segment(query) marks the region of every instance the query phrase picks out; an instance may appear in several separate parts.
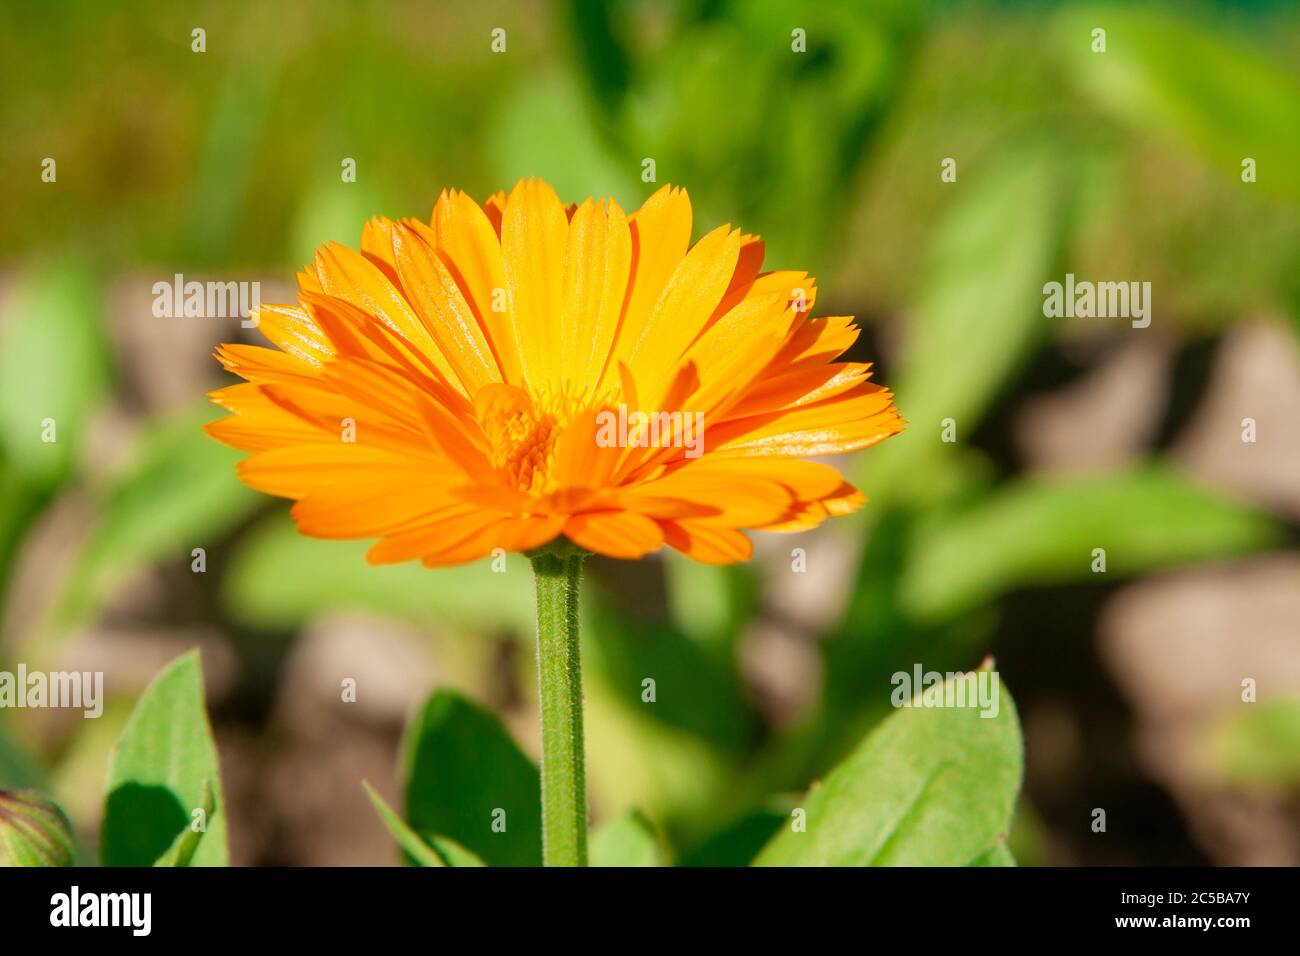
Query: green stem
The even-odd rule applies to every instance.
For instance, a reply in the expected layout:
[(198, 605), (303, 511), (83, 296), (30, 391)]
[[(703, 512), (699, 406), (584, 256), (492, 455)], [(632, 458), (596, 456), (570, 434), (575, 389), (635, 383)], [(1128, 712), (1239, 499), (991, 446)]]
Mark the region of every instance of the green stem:
[(561, 538), (543, 550), (531, 554), (536, 584), (539, 688), (542, 741), (541, 785), (543, 834), (543, 859), (546, 866), (587, 866), (587, 830), (584, 755), (583, 706), (580, 663), (578, 598), (582, 561), (585, 553)]

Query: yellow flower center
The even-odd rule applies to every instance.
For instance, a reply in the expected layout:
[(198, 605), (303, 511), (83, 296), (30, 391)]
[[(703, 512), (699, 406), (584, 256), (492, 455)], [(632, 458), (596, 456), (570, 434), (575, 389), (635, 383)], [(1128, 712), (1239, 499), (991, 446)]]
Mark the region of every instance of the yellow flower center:
[(555, 445), (562, 428), (553, 415), (545, 413), (537, 417), (527, 409), (520, 408), (513, 411), (490, 413), (481, 417), (480, 424), (490, 446), (490, 462), (494, 468), (504, 470), (513, 484), (521, 490), (542, 494), (554, 490), (555, 481), (551, 476)]
[(559, 489), (555, 459), (559, 439), (574, 417), (589, 409), (603, 407), (608, 397), (596, 400), (586, 395), (574, 395), (565, 390), (531, 393), (509, 386), (491, 386), (480, 391), (475, 401), (478, 423), (488, 443), (490, 464), (505, 473), (508, 482), (522, 491), (545, 495)]

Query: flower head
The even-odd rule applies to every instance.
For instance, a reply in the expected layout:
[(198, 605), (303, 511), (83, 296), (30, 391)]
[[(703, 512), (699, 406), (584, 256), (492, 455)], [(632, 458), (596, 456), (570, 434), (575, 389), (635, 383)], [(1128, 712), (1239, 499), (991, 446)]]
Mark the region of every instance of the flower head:
[(443, 192), (429, 221), (372, 218), (363, 228), (359, 252), (331, 242), (300, 275), (298, 304), (260, 306), (258, 328), (276, 348), (224, 344), (216, 353), (225, 367), (247, 381), (213, 392), (212, 399), (233, 414), (207, 426), (213, 437), (252, 454), (239, 464), (239, 476), (255, 489), (296, 500), (291, 513), (302, 533), (327, 538), (378, 538), (367, 557), (374, 564), (419, 559), (431, 567), (477, 560), (499, 548), (525, 552), (562, 535), (592, 552), (632, 559), (667, 545), (703, 562), (746, 560), (752, 548), (742, 529), (796, 531), (858, 508), (865, 499), (833, 467), (804, 458), (859, 450), (902, 430), (890, 392), (869, 381), (869, 364), (834, 361), (858, 336), (848, 317), (811, 318), (814, 281), (801, 271), (762, 271), (763, 243), (723, 225), (691, 245), (692, 211), (685, 191), (664, 186), (629, 217), (611, 200), (565, 207), (546, 183), (529, 179), (479, 205), (463, 192)]

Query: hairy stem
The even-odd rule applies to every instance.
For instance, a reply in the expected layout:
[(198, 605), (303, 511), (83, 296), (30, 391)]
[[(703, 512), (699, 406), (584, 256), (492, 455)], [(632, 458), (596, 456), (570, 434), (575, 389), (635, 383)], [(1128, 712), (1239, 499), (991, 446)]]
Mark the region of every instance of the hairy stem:
[(536, 582), (539, 691), (542, 741), (541, 784), (543, 834), (543, 858), (546, 866), (585, 866), (587, 862), (587, 829), (584, 754), (583, 706), (580, 659), (578, 602), (583, 552), (562, 539), (531, 556)]

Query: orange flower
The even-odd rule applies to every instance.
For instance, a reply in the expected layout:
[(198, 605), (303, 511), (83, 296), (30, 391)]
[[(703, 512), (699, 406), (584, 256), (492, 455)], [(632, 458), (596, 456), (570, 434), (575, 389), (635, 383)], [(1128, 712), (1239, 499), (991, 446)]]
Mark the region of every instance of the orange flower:
[(497, 548), (525, 552), (562, 535), (592, 552), (633, 559), (667, 544), (703, 562), (726, 563), (749, 558), (752, 546), (740, 529), (797, 531), (858, 508), (865, 499), (831, 466), (801, 459), (864, 448), (902, 430), (890, 392), (868, 381), (869, 364), (834, 361), (858, 336), (848, 317), (810, 319), (814, 281), (801, 271), (761, 272), (763, 242), (723, 225), (691, 245), (692, 211), (685, 191), (664, 186), (629, 217), (612, 200), (565, 207), (546, 183), (529, 179), (479, 205), (463, 192), (443, 192), (429, 222), (373, 218), (363, 227), (360, 252), (331, 242), (299, 276), (298, 305), (261, 305), (258, 328), (278, 349), (228, 343), (216, 352), (225, 367), (247, 381), (211, 393), (213, 401), (235, 414), (208, 425), (211, 436), (252, 454), (238, 466), (241, 479), (264, 492), (296, 500), (292, 515), (303, 533), (324, 538), (379, 538), (367, 555), (372, 564), (420, 559), (429, 567), (477, 560)]

